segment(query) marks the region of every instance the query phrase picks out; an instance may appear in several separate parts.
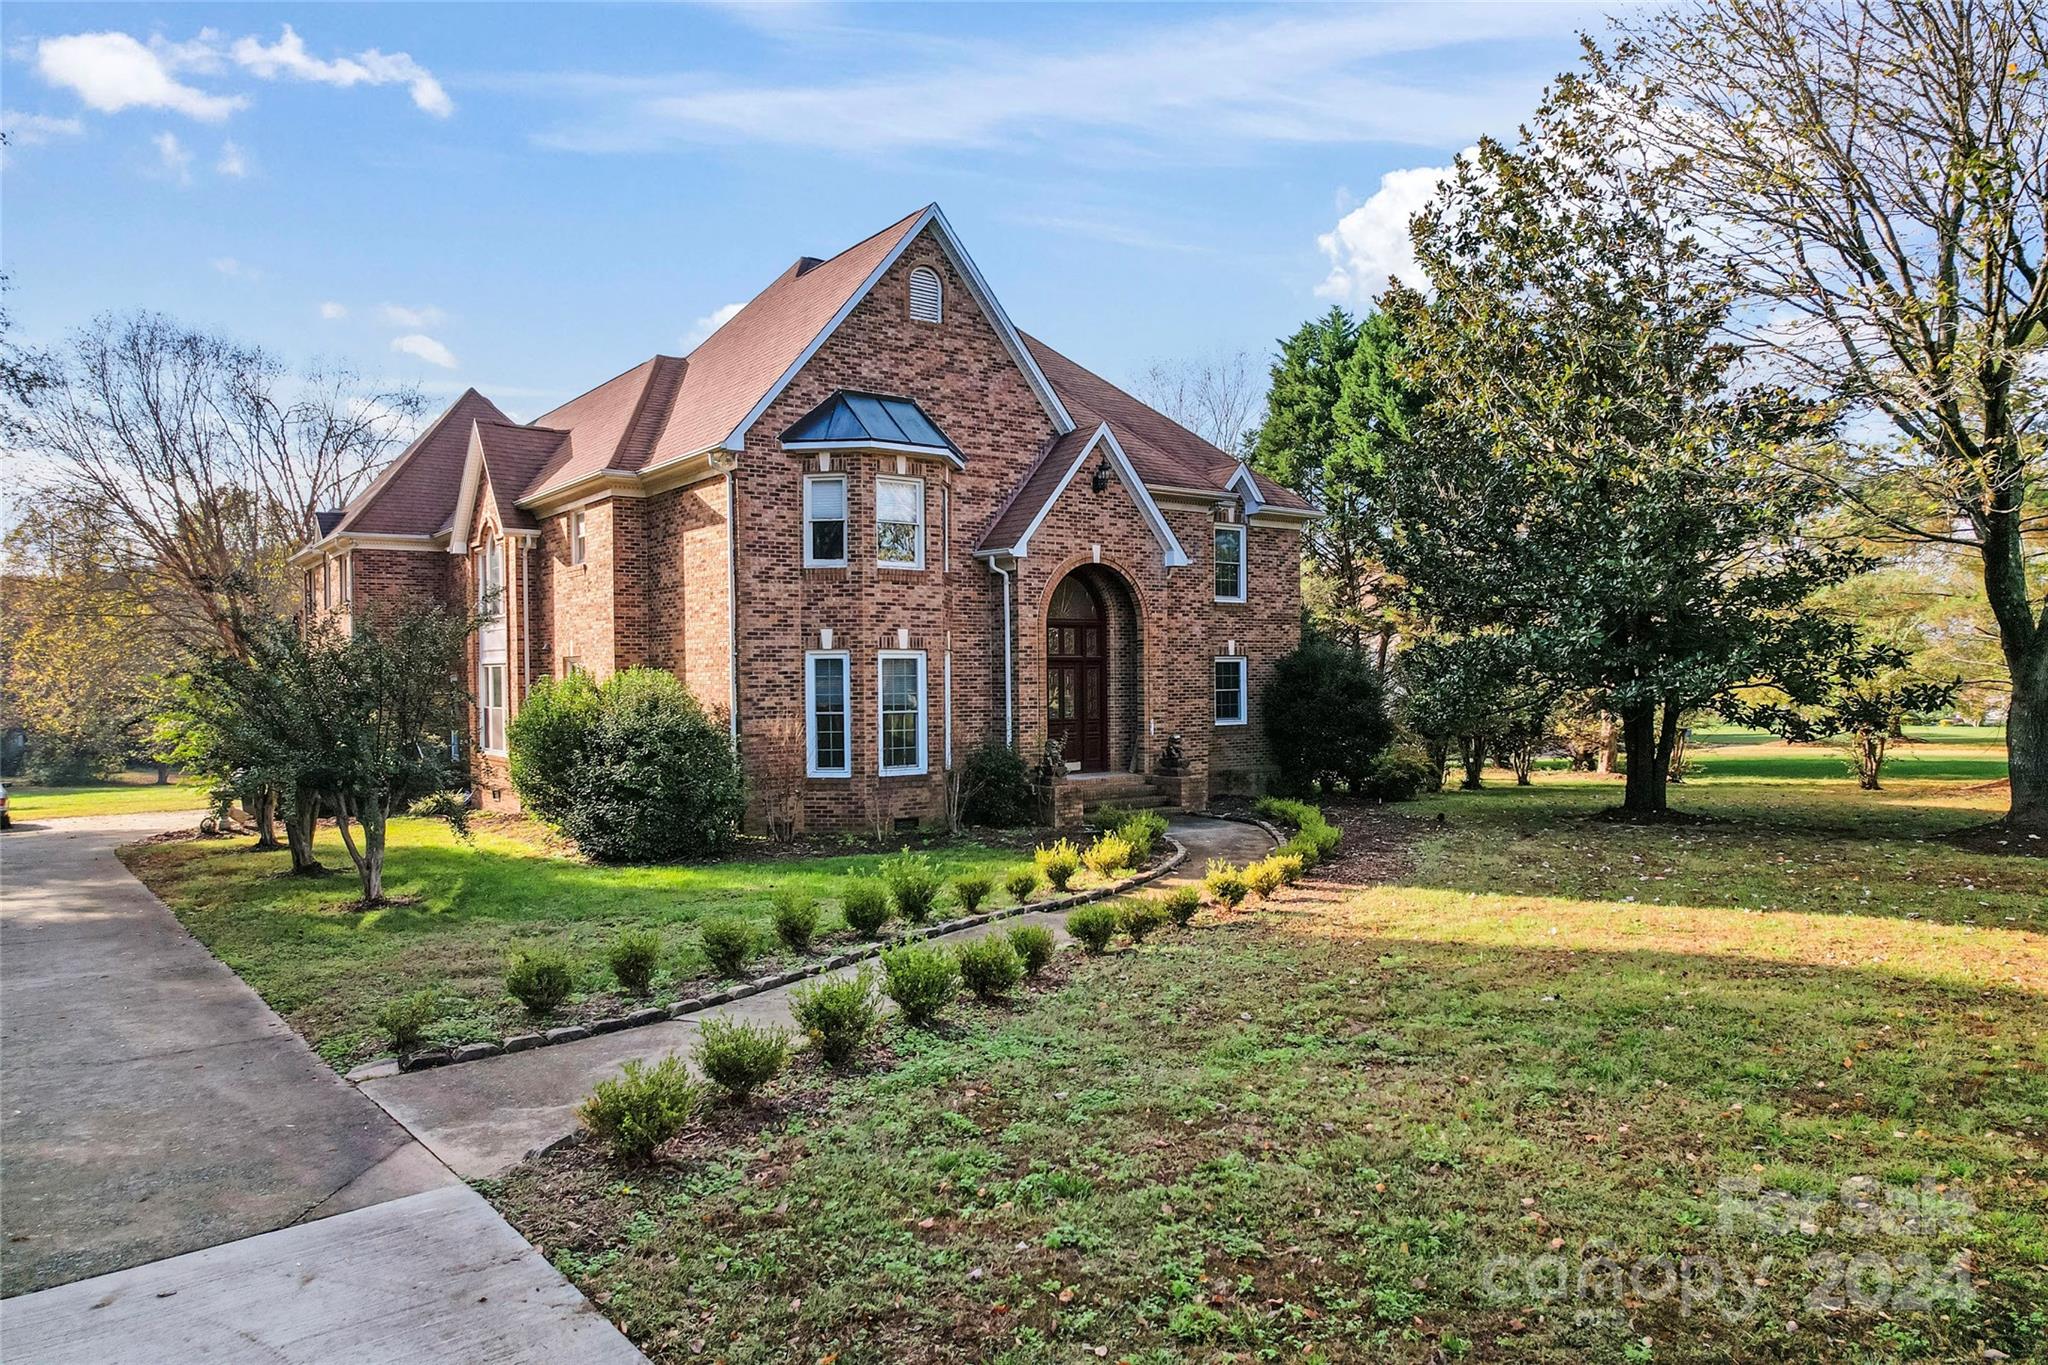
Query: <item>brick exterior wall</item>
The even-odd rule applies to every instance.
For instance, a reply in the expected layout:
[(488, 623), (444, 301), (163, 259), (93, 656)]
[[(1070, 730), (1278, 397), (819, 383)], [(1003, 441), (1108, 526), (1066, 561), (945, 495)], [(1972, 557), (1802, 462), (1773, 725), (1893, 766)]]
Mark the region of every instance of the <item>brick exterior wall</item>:
[[(511, 539), (507, 558), (508, 686), (515, 709), (532, 676), (560, 676), (570, 659), (597, 678), (642, 663), (675, 671), (715, 716), (731, 715), (731, 630), (738, 625), (740, 749), (750, 785), (749, 827), (782, 830), (874, 829), (943, 819), (949, 730), (954, 759), (1005, 732), (1001, 581), (971, 550), (1055, 429), (1024, 376), (929, 229), (898, 260), (748, 431), (735, 470), (647, 497), (607, 495), (585, 505), (585, 563), (570, 564), (568, 514), (544, 517), (537, 540)], [(1276, 659), (1298, 643), (1301, 611), (1298, 532), (1289, 524), (1247, 528), (1248, 602), (1214, 602), (1210, 502), (1162, 501), (1162, 507), (1192, 564), (1170, 571), (1130, 492), (1116, 479), (1101, 495), (1090, 488), (1091, 464), (1064, 489), (1016, 569), (1012, 593), (1016, 741), (1035, 756), (1046, 734), (1045, 615), (1054, 586), (1082, 565), (1105, 588), (1111, 767), (1152, 772), (1169, 735), (1180, 734), (1189, 771), (1180, 785), (1191, 805), (1216, 793), (1257, 791), (1264, 776), (1258, 697)], [(913, 397), (961, 449), (966, 468), (881, 454), (830, 455), (831, 472), (847, 474), (847, 568), (803, 567), (802, 485), (822, 460), (782, 451), (780, 434), (837, 390), (852, 388)], [(877, 652), (903, 644), (926, 653), (926, 775), (880, 775)], [(356, 603), (473, 598), (472, 556), (357, 550)], [(806, 776), (805, 653), (825, 647), (848, 655), (850, 778)], [(876, 563), (875, 478), (902, 473), (925, 480), (925, 568), (885, 568)], [(1249, 658), (1250, 726), (1213, 724), (1212, 658), (1231, 651)], [(943, 321), (933, 325), (908, 319), (907, 276), (917, 265), (937, 270), (944, 285)], [(488, 807), (516, 805), (500, 760), (477, 755), (478, 799)], [(737, 603), (729, 601), (727, 498), (736, 509)], [(485, 495), (466, 541), (495, 533)], [(519, 621), (525, 576), (530, 576), (532, 621)]]

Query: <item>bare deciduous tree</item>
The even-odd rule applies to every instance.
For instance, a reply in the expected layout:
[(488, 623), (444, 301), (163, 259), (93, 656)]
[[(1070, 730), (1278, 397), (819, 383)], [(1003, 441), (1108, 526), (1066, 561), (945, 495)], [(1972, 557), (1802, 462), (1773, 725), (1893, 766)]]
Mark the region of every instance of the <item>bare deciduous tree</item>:
[(1140, 379), (1136, 392), (1146, 403), (1184, 427), (1233, 455), (1241, 454), (1246, 433), (1252, 429), (1263, 402), (1265, 383), (1263, 364), (1246, 351), (1155, 361)]
[(1734, 277), (1754, 301), (1745, 338), (1768, 347), (1788, 374), (1890, 423), (1895, 439), (1860, 443), (1838, 482), (1874, 525), (1896, 539), (1966, 546), (1978, 559), (2014, 690), (2009, 725), (2012, 823), (2048, 826), (2048, 595), (2030, 581), (2048, 559), (2048, 504), (2041, 491), (2048, 423), (2048, 251), (2048, 44), (2039, 0), (1714, 0), (1622, 23), (1613, 62), (1592, 51), (1593, 68), (1618, 82), (1646, 82), (1658, 100), (1651, 133), (1680, 165), (1703, 226), (1715, 231)]
[(316, 508), (340, 505), (363, 486), (415, 420), (422, 404), (417, 392), (375, 390), (344, 370), (289, 377), (280, 361), (262, 350), (184, 328), (160, 314), (102, 317), (76, 334), (50, 364), (46, 382), (14, 404), (21, 445), (33, 461), (30, 475), (44, 510), (116, 529), (123, 566), (138, 599), (153, 603), (168, 628), (239, 649), (240, 621), (253, 609), (278, 610), (293, 597), (285, 560), (308, 536)]

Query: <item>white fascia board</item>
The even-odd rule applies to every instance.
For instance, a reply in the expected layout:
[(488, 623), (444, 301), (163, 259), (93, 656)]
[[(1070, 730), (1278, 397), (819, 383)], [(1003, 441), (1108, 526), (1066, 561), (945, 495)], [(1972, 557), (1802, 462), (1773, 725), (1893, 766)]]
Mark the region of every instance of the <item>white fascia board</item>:
[(983, 557), (1006, 553), (1021, 557), (1028, 555), (1030, 540), (1091, 454), (1101, 447), (1116, 470), (1162, 548), (1164, 564), (1168, 567), (1184, 566), (1191, 562), (1172, 531), (1159, 507), (1139, 477), (1107, 423), (1102, 423), (1072, 462), (1013, 546), (983, 553)]
[(986, 282), (938, 205), (934, 203), (928, 211), (940, 228), (942, 245), (975, 294), (984, 312), (992, 318), (1005, 344), (1026, 374), (1052, 417), (1060, 434), (1071, 432), (1078, 426), (1053, 389), (995, 295)]
[(957, 470), (965, 470), (964, 460), (955, 452), (941, 448), (907, 443), (856, 439), (842, 441), (838, 440), (781, 442), (782, 449), (787, 452), (803, 454), (809, 453), (866, 452), (903, 454), (925, 459), (937, 459), (945, 461)]
[(1073, 430), (1077, 425), (1068, 413), (956, 237), (935, 203), (928, 205), (876, 267), (725, 439), (724, 448), (735, 453), (744, 449), (745, 434), (915, 240), (928, 225), (937, 224), (942, 248), (965, 278), (981, 307), (994, 323), (1007, 348), (1020, 365), (1061, 435)]
[(473, 515), (483, 460), (480, 429), (473, 421), (456, 506), (451, 522), (448, 552), (454, 555), (467, 554), (466, 532)]

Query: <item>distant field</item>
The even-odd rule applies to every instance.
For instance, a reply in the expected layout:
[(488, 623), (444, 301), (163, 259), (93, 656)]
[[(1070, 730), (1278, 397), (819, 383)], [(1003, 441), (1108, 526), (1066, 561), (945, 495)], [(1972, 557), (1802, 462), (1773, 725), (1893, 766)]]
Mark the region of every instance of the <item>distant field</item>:
[[(1764, 732), (1726, 727), (1701, 727), (1694, 731), (1686, 780), (1812, 781), (1851, 780), (1853, 771), (1847, 749), (1828, 744), (1793, 745)], [(1882, 782), (1995, 782), (2008, 776), (2003, 727), (1907, 727), (1906, 738), (1891, 743)]]
[(10, 814), (16, 821), (164, 811), (203, 810), (207, 803), (205, 783), (187, 778), (160, 785), (148, 773), (127, 773), (110, 781), (69, 786), (36, 787), (7, 781)]

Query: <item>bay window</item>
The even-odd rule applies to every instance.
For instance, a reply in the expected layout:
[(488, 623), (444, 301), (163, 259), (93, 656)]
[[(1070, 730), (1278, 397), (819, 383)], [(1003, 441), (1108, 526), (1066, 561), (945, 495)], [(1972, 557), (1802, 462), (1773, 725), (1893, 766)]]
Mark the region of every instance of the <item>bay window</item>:
[(803, 487), (804, 540), (803, 545), (803, 563), (805, 567), (846, 567), (847, 479), (839, 475), (806, 476)]
[(924, 484), (922, 479), (883, 477), (876, 480), (877, 558), (882, 566), (922, 569), (924, 561)]

